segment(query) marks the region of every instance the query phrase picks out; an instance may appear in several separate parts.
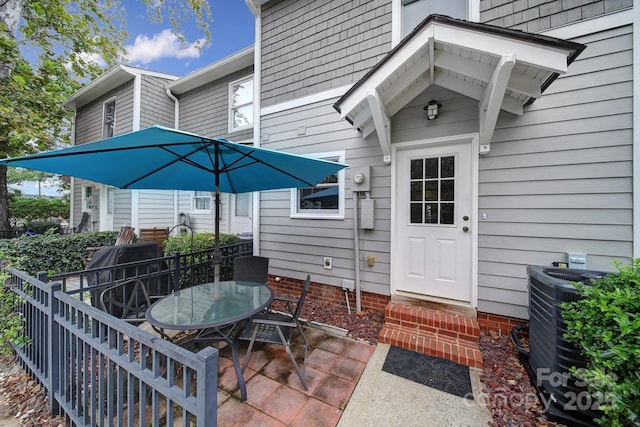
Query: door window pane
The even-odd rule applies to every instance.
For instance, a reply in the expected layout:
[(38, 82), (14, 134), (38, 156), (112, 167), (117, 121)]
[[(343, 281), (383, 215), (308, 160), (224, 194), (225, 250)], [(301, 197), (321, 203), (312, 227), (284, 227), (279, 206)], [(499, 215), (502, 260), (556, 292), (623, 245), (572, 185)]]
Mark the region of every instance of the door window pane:
[(411, 182), (411, 191), (410, 193), (411, 201), (423, 201), (423, 182), (419, 181), (417, 182)]
[(441, 209), (440, 224), (453, 224), (454, 222), (454, 204), (452, 203), (442, 203), (440, 206)]
[(423, 160), (421, 159), (417, 159), (415, 160), (411, 160), (410, 166), (411, 178), (412, 179), (422, 179), (424, 175), (423, 174)]
[(236, 195), (235, 200), (235, 217), (249, 217), (249, 208), (251, 193), (241, 193)]
[(438, 170), (438, 159), (436, 158), (427, 158), (429, 159), (425, 159), (425, 178), (438, 178), (439, 175)]
[(454, 199), (454, 180), (443, 180), (440, 182), (441, 186), (441, 195), (440, 199), (444, 201), (453, 201)]
[(415, 224), (415, 222), (419, 224), (423, 222), (423, 215), (422, 211), (423, 205), (422, 203), (411, 203), (410, 206), (410, 222)]
[(451, 225), (455, 223), (455, 156), (441, 156), (418, 159), (411, 159), (410, 164), (410, 207), (410, 224), (434, 224)]
[(429, 181), (425, 182), (425, 196), (424, 200), (429, 201), (438, 201), (438, 181), (436, 180), (431, 180), (433, 181)]
[(432, 224), (437, 224), (438, 222), (438, 204), (436, 203), (428, 203), (430, 204), (426, 204), (425, 219), (425, 223)]
[(454, 177), (454, 157), (452, 156), (448, 156), (446, 157), (442, 157), (441, 160), (441, 177), (444, 178)]

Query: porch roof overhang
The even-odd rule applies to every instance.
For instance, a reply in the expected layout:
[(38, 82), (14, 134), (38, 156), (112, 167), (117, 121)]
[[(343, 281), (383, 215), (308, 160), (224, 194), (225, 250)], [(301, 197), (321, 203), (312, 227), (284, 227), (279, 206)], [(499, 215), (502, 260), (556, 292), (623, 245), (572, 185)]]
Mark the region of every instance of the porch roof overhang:
[(567, 72), (568, 65), (587, 47), (581, 44), (550, 37), (455, 19), (440, 15), (430, 15), (334, 104), (334, 108), (366, 138), (375, 132), (381, 146), (385, 162), (390, 163), (390, 119), (413, 99), (430, 86), (436, 85), (478, 101), (480, 148), (481, 155), (488, 153), (500, 110), (522, 116), (524, 106), (540, 97), (542, 93), (559, 75)]

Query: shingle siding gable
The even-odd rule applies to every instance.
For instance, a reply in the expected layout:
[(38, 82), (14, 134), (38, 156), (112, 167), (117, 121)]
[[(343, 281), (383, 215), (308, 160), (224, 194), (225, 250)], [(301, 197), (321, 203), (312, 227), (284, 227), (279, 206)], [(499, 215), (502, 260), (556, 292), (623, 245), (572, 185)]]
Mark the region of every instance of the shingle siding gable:
[(359, 79), (391, 49), (391, 1), (377, 0), (362, 2), (342, 0), (321, 1), (301, 0), (267, 3), (262, 12), (262, 46), (261, 73), (262, 107), (280, 103), (304, 96), (353, 83)]
[(170, 127), (174, 127), (174, 119), (175, 113), (173, 101), (167, 96), (164, 87), (172, 80), (151, 76), (143, 75), (141, 85), (141, 109), (140, 128), (143, 129), (156, 124)]
[(480, 22), (488, 24), (530, 32), (538, 32), (592, 18), (598, 16), (632, 7), (634, 0), (519, 0), (515, 1), (493, 0), (480, 0)]
[(103, 103), (108, 100), (114, 98), (116, 102), (115, 133), (117, 135), (132, 131), (133, 109), (133, 80), (109, 92), (92, 102), (78, 109), (75, 116), (75, 143), (79, 144), (96, 141), (102, 138)]
[(244, 141), (252, 138), (253, 133), (252, 129), (229, 133), (228, 128), (229, 83), (253, 74), (253, 67), (248, 67), (197, 88), (180, 96), (180, 128), (192, 132), (211, 137), (223, 137), (238, 141)]

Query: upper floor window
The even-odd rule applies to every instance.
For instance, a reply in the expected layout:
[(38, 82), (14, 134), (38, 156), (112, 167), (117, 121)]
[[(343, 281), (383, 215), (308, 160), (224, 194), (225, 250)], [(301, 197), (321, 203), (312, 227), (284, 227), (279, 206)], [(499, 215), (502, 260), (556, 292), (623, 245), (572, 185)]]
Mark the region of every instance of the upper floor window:
[(211, 208), (211, 196), (210, 192), (202, 191), (194, 191), (193, 194), (192, 212), (200, 212), (204, 213), (206, 212), (210, 212)]
[(103, 104), (103, 123), (102, 134), (103, 138), (109, 138), (114, 136), (115, 124), (115, 120), (116, 108), (115, 99), (107, 101)]
[(229, 88), (229, 132), (250, 128), (253, 124), (253, 76), (250, 76), (230, 83)]
[(395, 46), (399, 41), (405, 37), (428, 16), (432, 14), (437, 14), (449, 16), (453, 18), (479, 22), (479, 6), (480, 0), (449, 0), (445, 1), (439, 0), (393, 0), (393, 45)]
[[(344, 219), (344, 170), (340, 170), (324, 179), (314, 187), (304, 187), (291, 190), (291, 218), (319, 218), (340, 219)], [(333, 152), (311, 155), (314, 157), (344, 163), (344, 152)]]

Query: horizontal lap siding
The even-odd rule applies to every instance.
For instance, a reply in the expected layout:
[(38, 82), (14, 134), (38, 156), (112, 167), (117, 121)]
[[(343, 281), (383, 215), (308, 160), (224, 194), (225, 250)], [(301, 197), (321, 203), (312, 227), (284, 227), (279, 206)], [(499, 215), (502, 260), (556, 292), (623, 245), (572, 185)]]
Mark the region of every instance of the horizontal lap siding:
[[(371, 166), (372, 178), (371, 198), (375, 199), (375, 230), (359, 231), (361, 260), (360, 261), (362, 290), (389, 295), (390, 197), (390, 168), (382, 163), (382, 153), (376, 142), (364, 140), (345, 121), (341, 121), (338, 114), (332, 107), (334, 99), (262, 117), (262, 135), (268, 134), (268, 139), (261, 142), (262, 147), (300, 154), (346, 150), (345, 162), (352, 167)], [(266, 191), (261, 193), (260, 214), (260, 254), (270, 258), (270, 270), (273, 274), (302, 279), (310, 273), (314, 282), (340, 286), (343, 279), (354, 279), (353, 194), (348, 178), (345, 187), (345, 219), (312, 219), (290, 218), (290, 190)], [(323, 268), (323, 257), (333, 257), (333, 267), (330, 271)], [(365, 260), (369, 256), (374, 256), (376, 261), (374, 267), (368, 267)], [(305, 135), (298, 135), (299, 126), (305, 126)], [(347, 169), (347, 178), (351, 175)]]
[(174, 191), (166, 190), (146, 190), (139, 191), (138, 200), (139, 205), (138, 222), (139, 228), (151, 228), (156, 227), (161, 228), (172, 227), (174, 225)]
[(261, 87), (262, 93), (262, 108), (356, 82), (390, 50), (391, 32), (391, 0), (352, 1), (348, 0), (287, 0), (269, 2), (262, 7), (261, 15), (262, 29)]
[(522, 118), (502, 113), (492, 141), (490, 155), (480, 158), (479, 185), (479, 310), (528, 319), (527, 265), (549, 265), (554, 261), (565, 261), (565, 252), (585, 252), (588, 256), (588, 268), (610, 270), (614, 259), (627, 259), (632, 256), (632, 67), (631, 56), (632, 36), (630, 27), (622, 27), (577, 39), (589, 46), (569, 68), (569, 73), (552, 84), (542, 97), (526, 109)]

